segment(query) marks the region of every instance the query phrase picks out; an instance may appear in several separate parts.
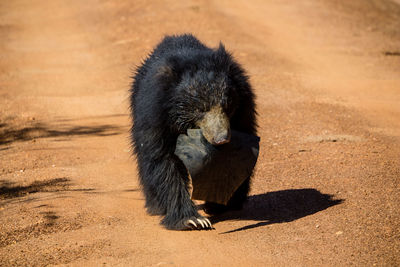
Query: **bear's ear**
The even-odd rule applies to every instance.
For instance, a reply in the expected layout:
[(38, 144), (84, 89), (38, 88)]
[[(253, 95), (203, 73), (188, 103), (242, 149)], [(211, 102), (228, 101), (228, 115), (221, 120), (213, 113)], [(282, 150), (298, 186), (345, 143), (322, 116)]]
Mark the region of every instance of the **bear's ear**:
[(224, 46), (221, 41), (219, 44), (219, 47), (216, 49), (215, 54), (217, 61), (223, 63), (221, 62), (225, 63), (229, 57), (229, 53), (225, 50), (225, 46)]
[(177, 58), (171, 57), (166, 59), (161, 63), (157, 69), (156, 76), (159, 82), (163, 84), (166, 89), (168, 88), (173, 84), (179, 82), (180, 72)]
[(214, 57), (216, 65), (217, 68), (223, 71), (228, 71), (228, 73), (231, 66), (232, 60), (232, 57), (230, 53), (225, 50), (225, 46), (220, 41), (219, 46), (215, 51), (215, 57)]
[(219, 46), (217, 50), (217, 54), (223, 55), (227, 53), (225, 49), (225, 47), (221, 41), (219, 44)]

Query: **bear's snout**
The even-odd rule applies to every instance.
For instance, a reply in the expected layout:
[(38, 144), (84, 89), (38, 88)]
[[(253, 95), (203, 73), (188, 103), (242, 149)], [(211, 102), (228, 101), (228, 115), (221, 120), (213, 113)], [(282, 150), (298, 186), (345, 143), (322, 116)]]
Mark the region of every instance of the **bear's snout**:
[(202, 131), (202, 133), (206, 140), (213, 145), (221, 145), (230, 142), (231, 133), (230, 132), (230, 126), (229, 119), (226, 114), (220, 106), (216, 106), (211, 108), (197, 124)]
[(230, 142), (230, 129), (227, 129), (227, 130), (220, 133), (215, 137), (213, 138), (213, 142), (210, 142), (214, 145), (220, 145), (225, 144)]

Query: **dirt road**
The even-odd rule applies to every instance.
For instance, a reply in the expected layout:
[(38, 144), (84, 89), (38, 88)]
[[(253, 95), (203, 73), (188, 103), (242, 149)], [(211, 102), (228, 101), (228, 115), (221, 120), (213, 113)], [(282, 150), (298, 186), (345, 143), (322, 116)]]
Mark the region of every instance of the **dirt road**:
[[(352, 1), (326, 0), (289, 1), (285, 0), (251, 1), (112, 1), (106, 0), (70, 1), (39, 1), (16, 0), (0, 2), (0, 266), (28, 265), (119, 266), (271, 266), (400, 266), (400, 6), (391, 0)], [(128, 135), (130, 125), (127, 96), (132, 71), (164, 34), (191, 32), (214, 48), (221, 39), (248, 71), (257, 96), (261, 143), (261, 149), (250, 198), (243, 211), (212, 218), (216, 231), (168, 232), (159, 226), (159, 218), (146, 216), (143, 197), (138, 186), (135, 163), (131, 156)]]

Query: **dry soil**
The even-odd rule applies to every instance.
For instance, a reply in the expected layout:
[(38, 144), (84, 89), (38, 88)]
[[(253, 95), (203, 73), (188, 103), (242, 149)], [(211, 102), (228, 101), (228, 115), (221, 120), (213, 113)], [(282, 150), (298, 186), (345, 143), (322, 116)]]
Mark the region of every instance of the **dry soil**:
[[(400, 266), (400, 8), (398, 1), (382, 0), (316, 0), (294, 1), (284, 0), (160, 1), (59, 0), (55, 1), (12, 0), (0, 2), (0, 266), (70, 265), (75, 266), (322, 266)], [(174, 34), (192, 32), (209, 46), (216, 47), (221, 40), (248, 72), (257, 97), (259, 129), (261, 140), (260, 153), (250, 197), (243, 211), (210, 218), (216, 229), (211, 231), (168, 231), (159, 226), (159, 218), (148, 216), (143, 207), (144, 201), (138, 185), (136, 167), (129, 143), (128, 91), (133, 70), (165, 34)]]

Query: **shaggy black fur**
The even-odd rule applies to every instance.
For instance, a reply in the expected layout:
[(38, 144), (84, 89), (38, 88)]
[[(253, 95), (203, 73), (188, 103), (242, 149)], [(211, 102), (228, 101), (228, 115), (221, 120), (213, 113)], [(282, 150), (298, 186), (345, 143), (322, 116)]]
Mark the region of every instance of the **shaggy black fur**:
[[(207, 47), (190, 34), (175, 36), (166, 36), (137, 70), (131, 90), (131, 108), (133, 121), (132, 134), (132, 140), (138, 163), (140, 180), (145, 194), (147, 211), (154, 215), (163, 215), (162, 224), (169, 229), (184, 229), (188, 227), (184, 224), (189, 219), (202, 218), (198, 213), (188, 191), (189, 180), (186, 168), (180, 160), (174, 154), (177, 136), (182, 133), (186, 133), (187, 128), (199, 128), (195, 125), (213, 106), (220, 105), (230, 120), (230, 127), (235, 130), (251, 134), (256, 134), (256, 125), (254, 97), (246, 75), (241, 67), (225, 49), (222, 44), (215, 50)], [(232, 208), (240, 208), (246, 199), (249, 191), (250, 181), (250, 176), (233, 196), (228, 206)], [(225, 207), (211, 203), (206, 203), (206, 208), (213, 213), (224, 209)]]

